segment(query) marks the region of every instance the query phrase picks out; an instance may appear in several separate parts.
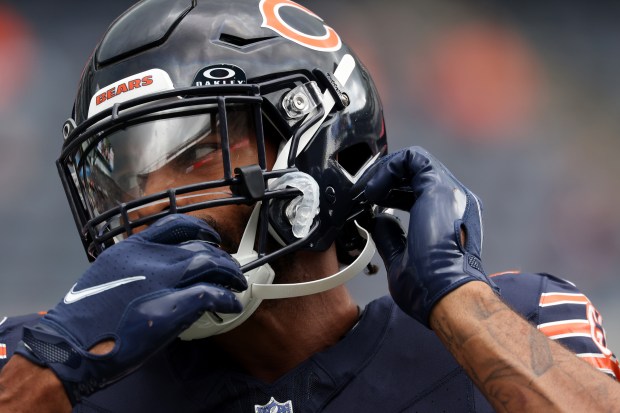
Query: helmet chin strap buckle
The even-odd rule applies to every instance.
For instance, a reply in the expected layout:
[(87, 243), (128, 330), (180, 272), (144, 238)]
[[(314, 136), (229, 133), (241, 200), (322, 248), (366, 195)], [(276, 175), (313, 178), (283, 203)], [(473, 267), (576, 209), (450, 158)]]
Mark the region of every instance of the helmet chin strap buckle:
[(339, 111), (344, 109), (351, 103), (349, 95), (345, 91), (343, 86), (338, 79), (332, 74), (328, 72), (323, 71), (319, 68), (313, 69), (313, 73), (317, 78), (323, 87), (325, 86), (327, 90), (331, 92), (332, 97), (334, 100), (334, 108)]

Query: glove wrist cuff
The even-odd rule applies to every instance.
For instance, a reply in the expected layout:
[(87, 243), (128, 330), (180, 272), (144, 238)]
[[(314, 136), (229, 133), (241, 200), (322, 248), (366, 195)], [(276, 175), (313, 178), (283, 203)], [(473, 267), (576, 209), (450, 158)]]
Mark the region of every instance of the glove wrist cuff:
[(79, 382), (72, 380), (65, 375), (62, 371), (81, 371), (82, 361), (82, 356), (70, 343), (45, 326), (39, 324), (33, 327), (24, 326), (22, 340), (16, 352), (37, 365), (48, 368), (53, 371), (63, 385), (72, 406), (75, 406), (83, 397), (93, 393), (97, 389), (96, 385), (87, 380)]

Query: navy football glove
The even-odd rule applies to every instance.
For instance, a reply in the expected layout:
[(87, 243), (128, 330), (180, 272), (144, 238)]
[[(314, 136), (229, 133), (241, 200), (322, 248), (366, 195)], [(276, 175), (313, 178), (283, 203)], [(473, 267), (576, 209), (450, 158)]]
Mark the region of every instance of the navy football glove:
[[(483, 281), (497, 291), (497, 287), (485, 275), (481, 262), (482, 229), (481, 206), (476, 196), (463, 185), (437, 160), (422, 148), (412, 147), (385, 157), (360, 180), (368, 179), (364, 194), (370, 202), (382, 206), (410, 210), (409, 230), (406, 237), (396, 218), (386, 214), (380, 214), (375, 217), (371, 232), (379, 252), (387, 267), (390, 293), (401, 309), (429, 328), (429, 315), (433, 307), (441, 298), (453, 290), (470, 281)], [(465, 236), (465, 242), (461, 243), (461, 230)]]
[[(247, 282), (233, 258), (213, 244), (219, 244), (219, 235), (207, 224), (193, 217), (184, 215), (169, 215), (145, 230), (105, 250), (84, 274), (59, 304), (54, 308), (33, 328), (24, 327), (23, 340), (17, 352), (34, 362), (51, 368), (63, 383), (73, 405), (83, 397), (132, 372), (186, 329), (206, 311), (225, 313), (240, 312), (242, 308), (232, 291), (246, 290)], [(88, 352), (95, 344), (111, 340), (115, 343), (113, 350), (106, 355), (95, 355)]]

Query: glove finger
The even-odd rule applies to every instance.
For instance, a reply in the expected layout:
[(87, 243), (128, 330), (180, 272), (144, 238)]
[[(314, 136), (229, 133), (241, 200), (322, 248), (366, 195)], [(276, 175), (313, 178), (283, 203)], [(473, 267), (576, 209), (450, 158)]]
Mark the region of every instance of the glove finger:
[(243, 306), (238, 300), (235, 293), (226, 288), (206, 283), (203, 283), (184, 289), (176, 291), (173, 295), (180, 303), (184, 303), (186, 297), (189, 297), (187, 306), (181, 309), (190, 314), (195, 307), (200, 313), (200, 315), (206, 311), (222, 313), (239, 313), (243, 310)]
[[(141, 341), (141, 337), (144, 332), (143, 327), (148, 326), (148, 330), (154, 335), (164, 336), (169, 334), (173, 337), (188, 327), (199, 318), (204, 312), (209, 311), (224, 313), (240, 313), (243, 308), (233, 292), (225, 288), (203, 283), (186, 288), (168, 291), (154, 296), (146, 297), (133, 303), (127, 311), (124, 321), (118, 332), (118, 336), (129, 339), (132, 334), (136, 334)], [(134, 328), (139, 325), (143, 328)]]
[(185, 243), (181, 248), (190, 249), (194, 251), (199, 248), (203, 250), (193, 256), (182, 278), (183, 281), (176, 286), (183, 287), (201, 282), (206, 282), (223, 286), (234, 291), (244, 291), (248, 287), (246, 278), (241, 271), (238, 262), (232, 258), (229, 254), (222, 250), (209, 244), (202, 242)]
[(205, 222), (193, 216), (181, 214), (172, 214), (160, 219), (143, 231), (134, 236), (151, 242), (163, 244), (178, 244), (193, 240), (200, 240), (219, 245), (221, 241), (219, 234), (209, 225)]
[(423, 172), (431, 166), (430, 156), (426, 150), (418, 147), (412, 147), (397, 152), (383, 159), (373, 167), (366, 171), (366, 176), (370, 176), (367, 184), (365, 190), (366, 197), (372, 202), (380, 205), (390, 197), (391, 190), (411, 186), (412, 180), (417, 174)]
[(388, 270), (395, 261), (400, 260), (407, 246), (407, 238), (398, 220), (394, 216), (387, 214), (379, 214), (373, 218), (370, 231), (376, 247)]
[(223, 313), (240, 313), (243, 308), (233, 292), (223, 287), (202, 283), (187, 288), (177, 289), (144, 301), (136, 306), (136, 312), (152, 321), (152, 327), (158, 321), (173, 326), (185, 327), (197, 320), (205, 311), (211, 311)]
[(188, 288), (173, 290), (168, 290), (156, 295), (147, 296), (133, 302), (124, 314), (123, 320), (115, 334), (126, 348), (123, 358), (126, 364), (136, 364), (141, 362), (151, 354), (176, 337), (202, 316), (205, 311), (224, 313), (239, 313), (244, 309), (233, 292), (221, 287), (208, 284), (199, 284)]

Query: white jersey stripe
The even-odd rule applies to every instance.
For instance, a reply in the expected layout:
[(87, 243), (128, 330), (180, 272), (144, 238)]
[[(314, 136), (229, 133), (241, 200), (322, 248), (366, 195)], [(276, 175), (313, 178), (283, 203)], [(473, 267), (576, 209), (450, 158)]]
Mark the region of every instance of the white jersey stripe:
[(547, 293), (542, 293), (541, 296), (546, 296), (544, 297), (550, 296), (548, 297), (555, 296), (564, 296), (581, 297), (585, 297), (585, 295), (581, 293), (574, 293), (554, 292), (545, 292)]
[(608, 358), (608, 357), (601, 353), (578, 353), (580, 354), (575, 354), (579, 357), (584, 357), (599, 358), (604, 359)]
[(565, 300), (567, 301), (560, 301), (548, 303), (542, 303), (541, 302), (540, 307), (547, 307), (566, 304), (582, 305), (586, 305), (588, 303), (584, 302), (571, 301)]
[(573, 319), (571, 320), (564, 320), (539, 324), (538, 327), (540, 329), (547, 327), (560, 325), (573, 324), (585, 324), (585, 325), (589, 324), (588, 320), (582, 319)]
[(615, 373), (612, 370), (604, 368), (598, 368), (599, 371), (600, 369), (600, 371), (610, 375), (614, 377), (616, 377)]

